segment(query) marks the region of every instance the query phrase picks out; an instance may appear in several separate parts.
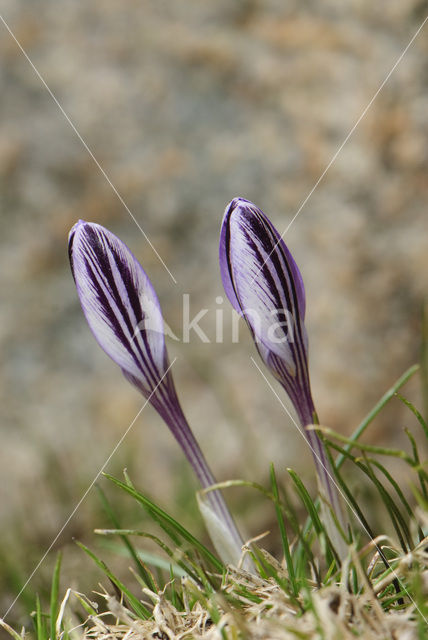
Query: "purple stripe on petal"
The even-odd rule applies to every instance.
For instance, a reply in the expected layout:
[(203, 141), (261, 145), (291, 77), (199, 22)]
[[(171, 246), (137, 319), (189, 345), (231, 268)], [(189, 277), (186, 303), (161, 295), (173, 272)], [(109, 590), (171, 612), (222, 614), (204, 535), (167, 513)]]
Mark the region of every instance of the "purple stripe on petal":
[(244, 316), (251, 331), (262, 359), (284, 386), (302, 417), (301, 407), (312, 404), (307, 363), (307, 336), (304, 324), (305, 294), (301, 275), (295, 262), (278, 232), (261, 210), (247, 200), (236, 198), (227, 206), (223, 220), (220, 241), (220, 268), (225, 291), (234, 307)]
[(304, 302), (304, 292), (300, 274), (298, 280), (294, 281), (294, 275), (298, 270), (284, 243), (278, 242), (279, 236), (262, 212), (252, 204), (241, 199), (235, 199), (226, 210), (222, 227), (220, 243), (220, 266), (225, 290), (233, 306), (244, 315), (255, 338), (263, 343), (268, 349), (289, 362), (291, 367), (292, 352), (288, 335), (287, 321), (295, 326), (298, 332), (302, 333), (299, 325), (303, 322), (300, 309)]
[(305, 290), (301, 274), (290, 252), (278, 232), (261, 210), (249, 201), (242, 198), (234, 198), (226, 208), (223, 217), (220, 238), (220, 247), (219, 254), (221, 275), (225, 291), (233, 307), (239, 312), (240, 307), (231, 277), (231, 258), (227, 248), (230, 244), (230, 231), (229, 222), (232, 215), (237, 213), (240, 218), (244, 219), (259, 218), (263, 231), (259, 237), (260, 242), (265, 242), (265, 249), (269, 258), (275, 259), (275, 254), (281, 253), (283, 265), (287, 268), (294, 285), (298, 302), (299, 315), (304, 319), (306, 308)]
[(263, 360), (288, 393), (303, 424), (312, 424), (313, 403), (311, 395), (307, 359), (307, 336), (304, 324), (305, 296), (302, 279), (297, 266), (277, 231), (261, 210), (251, 203), (242, 199), (234, 199), (226, 209), (222, 227), (220, 249), (222, 277), (227, 295), (245, 318), (256, 342), (257, 348)]
[(230, 243), (230, 228), (228, 221), (235, 206), (236, 198), (228, 206), (225, 211), (221, 228), (220, 237), (219, 258), (221, 277), (224, 289), (227, 296), (234, 309), (241, 315), (241, 307), (236, 294), (232, 278), (231, 276), (232, 270), (231, 258), (229, 249)]
[(157, 296), (146, 274), (129, 249), (115, 236), (99, 225), (81, 221), (71, 230), (69, 246), (71, 266), (83, 311), (95, 338), (106, 353), (123, 369), (139, 381), (141, 389), (146, 395), (151, 392), (168, 366), (163, 333), (163, 321)]

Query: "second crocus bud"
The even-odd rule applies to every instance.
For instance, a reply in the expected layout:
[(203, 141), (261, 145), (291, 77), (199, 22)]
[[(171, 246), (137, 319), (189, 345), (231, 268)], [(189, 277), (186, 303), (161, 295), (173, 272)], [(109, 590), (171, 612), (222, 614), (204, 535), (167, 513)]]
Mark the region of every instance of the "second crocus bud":
[[(276, 229), (262, 211), (252, 203), (241, 198), (235, 198), (226, 208), (222, 222), (219, 253), (221, 274), (225, 292), (236, 311), (243, 316), (250, 330), (261, 358), (291, 399), (313, 455), (323, 496), (330, 504), (342, 528), (344, 523), (340, 501), (333, 474), (322, 442), (311, 426), (317, 420), (311, 392), (308, 365), (308, 341), (304, 321), (306, 308), (305, 291), (301, 274), (290, 252)], [(334, 529), (329, 522), (329, 533), (343, 551), (345, 547), (335, 534)]]

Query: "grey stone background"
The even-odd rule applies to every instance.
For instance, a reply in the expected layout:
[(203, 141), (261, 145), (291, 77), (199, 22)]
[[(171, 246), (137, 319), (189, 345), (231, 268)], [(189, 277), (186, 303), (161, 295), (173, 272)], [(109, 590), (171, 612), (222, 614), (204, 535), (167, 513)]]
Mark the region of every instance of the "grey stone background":
[[(70, 228), (78, 218), (99, 222), (123, 238), (141, 261), (157, 289), (167, 324), (180, 333), (182, 294), (189, 293), (192, 310), (211, 309), (200, 326), (213, 337), (216, 308), (222, 308), (230, 330), (230, 305), (214, 302), (222, 292), (217, 260), (219, 226), (225, 204), (237, 194), (252, 200), (268, 214), (280, 230), (284, 230), (427, 13), (427, 1), (413, 0), (366, 1), (188, 0), (181, 2), (95, 0), (91, 2), (0, 0), (0, 12), (177, 280), (175, 285), (2, 23), (0, 27), (1, 116), (0, 121), (0, 351), (0, 540), (4, 570), (0, 605), (6, 606), (83, 493), (143, 403), (96, 344), (83, 319), (68, 266), (65, 242)], [(388, 387), (419, 356), (421, 328), (420, 312), (427, 290), (428, 31), (425, 27), (285, 237), (301, 269), (307, 289), (311, 372), (315, 402), (322, 422), (348, 434)], [(255, 351), (244, 327), (239, 344), (232, 344), (227, 330), (223, 344), (169, 342), (170, 357), (178, 356), (173, 372), (184, 408), (218, 479), (239, 478), (264, 482), (271, 460), (281, 474), (287, 464), (298, 469), (310, 485), (314, 474), (310, 458), (292, 424), (248, 358)], [(170, 434), (152, 409), (146, 409), (107, 468), (118, 475), (126, 465), (134, 480), (174, 513), (196, 487)], [(372, 441), (404, 443), (403, 426), (414, 423), (397, 401), (376, 421), (367, 437)], [(91, 530), (100, 523), (100, 511), (92, 491), (56, 546), (68, 546), (73, 535), (92, 542)], [(251, 536), (264, 531), (263, 508), (251, 509), (252, 494), (231, 494)], [(66, 572), (80, 585), (87, 561), (69, 551)], [(406, 393), (421, 405), (420, 383), (415, 378)], [(42, 585), (43, 566), (33, 586)]]

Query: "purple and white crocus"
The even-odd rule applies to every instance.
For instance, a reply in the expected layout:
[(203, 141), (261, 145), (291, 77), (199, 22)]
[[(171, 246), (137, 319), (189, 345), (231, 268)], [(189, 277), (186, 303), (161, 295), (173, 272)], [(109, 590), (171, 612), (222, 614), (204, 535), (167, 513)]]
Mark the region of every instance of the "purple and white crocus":
[(339, 521), (343, 526), (343, 520), (340, 502), (330, 465), (322, 442), (316, 432), (308, 427), (316, 422), (316, 414), (311, 392), (308, 367), (308, 341), (304, 322), (306, 306), (304, 285), (300, 272), (290, 252), (276, 229), (262, 211), (252, 203), (241, 198), (234, 198), (226, 208), (221, 228), (219, 256), (222, 281), (226, 294), (235, 310), (244, 317), (255, 342), (259, 354), (267, 367), (283, 387), (291, 400), (312, 452), (324, 497), (329, 501)]
[[(174, 386), (164, 336), (163, 318), (156, 293), (146, 273), (126, 245), (113, 234), (100, 225), (80, 220), (72, 229), (69, 236), (69, 254), (71, 267), (82, 309), (91, 330), (100, 346), (119, 366), (125, 376), (148, 400), (161, 416), (182, 448), (204, 490), (217, 483), (193, 434), (182, 411)], [(203, 498), (199, 498), (200, 507), (214, 544), (224, 563), (237, 565), (240, 559), (243, 542), (221, 494), (218, 490), (203, 492)]]

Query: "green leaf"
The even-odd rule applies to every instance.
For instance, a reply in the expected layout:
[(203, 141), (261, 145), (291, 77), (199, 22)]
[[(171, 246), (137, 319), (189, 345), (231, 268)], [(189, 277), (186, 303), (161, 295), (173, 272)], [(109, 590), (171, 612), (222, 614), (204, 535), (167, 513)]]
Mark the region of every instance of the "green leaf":
[[(397, 494), (407, 513), (410, 519), (414, 519), (414, 513), (398, 484), (394, 479), (389, 472), (381, 463), (376, 460), (372, 458), (367, 458), (368, 462), (379, 469), (387, 479), (394, 489)], [(424, 536), (422, 530), (419, 525), (418, 529), (420, 540), (422, 540)]]
[[(125, 534), (124, 533), (121, 537), (125, 546), (128, 551), (131, 558), (133, 559), (138, 573), (148, 588), (153, 591), (155, 590), (155, 585), (152, 577), (139, 558), (136, 551)], [(99, 485), (95, 485), (104, 509), (107, 515), (110, 519), (117, 530), (121, 529), (120, 523), (115, 514), (105, 494)]]
[[(404, 553), (410, 550), (413, 546), (408, 526), (399, 509), (383, 485), (378, 479), (372, 469), (370, 463), (367, 458), (364, 458), (366, 463), (365, 467), (365, 471), (376, 487), (388, 512), (392, 523), (396, 532)], [(364, 464), (360, 466), (363, 468)]]
[[(133, 535), (143, 537), (151, 540), (155, 542), (168, 556), (171, 559), (177, 564), (173, 565), (180, 568), (183, 574), (191, 577), (196, 581), (198, 580), (196, 572), (191, 568), (175, 553), (162, 541), (156, 536), (152, 534), (135, 530), (118, 530), (98, 529), (94, 532), (102, 536), (116, 535), (124, 535), (131, 536)], [(171, 566), (169, 563), (164, 563), (164, 568)], [(152, 591), (156, 592), (158, 590), (155, 585)], [(186, 554), (180, 551), (180, 555), (184, 555)], [(158, 568), (160, 565), (158, 562), (157, 564)]]
[(58, 616), (59, 608), (59, 585), (61, 565), (62, 556), (61, 552), (58, 553), (53, 576), (51, 588), (50, 605), (50, 636), (51, 640), (54, 640), (56, 637), (56, 621)]
[(414, 406), (411, 402), (399, 393), (395, 393), (396, 397), (408, 408), (409, 408), (415, 416), (422, 427), (425, 434), (426, 438), (428, 438), (428, 426), (426, 422), (421, 414)]
[[(382, 397), (372, 410), (369, 413), (358, 426), (349, 439), (347, 444), (344, 448), (345, 452), (350, 451), (353, 445), (361, 436), (369, 425), (389, 401), (393, 398), (395, 393), (419, 370), (419, 365), (416, 364), (410, 367)], [(338, 456), (336, 463), (336, 467), (340, 469), (346, 457), (343, 454)]]
[(287, 581), (278, 575), (278, 573), (274, 566), (272, 565), (254, 543), (252, 546), (252, 551), (257, 561), (257, 565), (263, 570), (260, 572), (264, 575), (265, 579), (273, 578), (278, 585), (285, 593), (289, 593), (288, 585)]
[(96, 616), (98, 615), (98, 611), (93, 607), (91, 602), (84, 596), (76, 592), (74, 592), (74, 596), (78, 601), (87, 614), (91, 616)]
[(100, 559), (88, 548), (82, 543), (76, 540), (76, 543), (97, 565), (111, 581), (127, 599), (130, 605), (138, 617), (142, 619), (148, 619), (151, 617), (151, 613), (129, 590), (110, 570), (104, 562)]
[(274, 499), (275, 510), (281, 537), (283, 550), (293, 594), (298, 595), (298, 587), (296, 581), (293, 563), (284, 521), (280, 505), (279, 495), (277, 482), (273, 463), (270, 466), (270, 472), (271, 486)]
[(329, 428), (324, 427), (320, 427), (320, 430), (323, 434), (348, 445), (344, 447), (344, 451), (349, 452), (353, 447), (361, 451), (368, 452), (404, 460), (410, 466), (415, 469), (417, 468), (412, 458), (403, 450), (376, 446), (355, 441), (355, 442), (339, 433)]
[(39, 596), (37, 594), (36, 599), (35, 625), (37, 636), (37, 640), (47, 640), (46, 626), (45, 621), (43, 617), (40, 600)]
[(421, 364), (421, 377), (422, 395), (424, 406), (425, 417), (428, 421), (428, 303), (426, 300), (422, 309), (422, 329), (421, 352), (420, 356)]
[[(176, 563), (172, 564), (162, 557), (157, 554), (141, 549), (136, 551), (138, 558), (142, 560), (147, 565), (149, 565), (156, 569), (168, 572), (171, 565), (174, 573), (174, 576), (180, 578), (188, 575), (188, 572), (184, 570)], [(126, 556), (127, 552), (122, 546), (108, 540), (101, 542), (102, 547), (112, 551), (116, 554)], [(95, 533), (99, 533), (98, 529)]]
[[(217, 572), (222, 573), (224, 568), (222, 563), (201, 543), (189, 532), (180, 524), (168, 514), (145, 496), (132, 487), (107, 474), (103, 474), (115, 484), (129, 494), (143, 506), (144, 506), (151, 516), (155, 518), (167, 533), (172, 529), (174, 533), (173, 537), (170, 536), (176, 544), (177, 536), (179, 536), (184, 540), (195, 550), (211, 564)], [(178, 539), (178, 544), (181, 542)]]
[(307, 511), (311, 518), (313, 524), (318, 535), (319, 534), (323, 533), (324, 529), (313, 501), (310, 496), (306, 488), (301, 480), (295, 471), (291, 468), (287, 468), (287, 471), (291, 477), (299, 495)]

